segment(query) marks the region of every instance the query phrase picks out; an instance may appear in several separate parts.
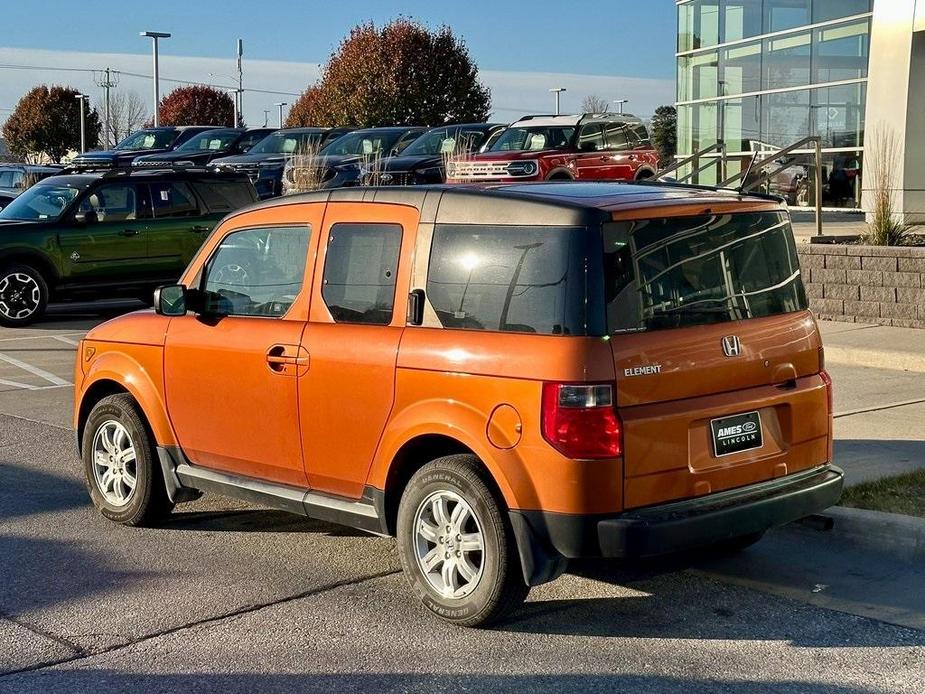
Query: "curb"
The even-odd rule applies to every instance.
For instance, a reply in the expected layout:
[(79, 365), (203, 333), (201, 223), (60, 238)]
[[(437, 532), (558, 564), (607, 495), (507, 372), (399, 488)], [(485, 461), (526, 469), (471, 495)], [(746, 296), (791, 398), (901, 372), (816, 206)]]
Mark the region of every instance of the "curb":
[[(851, 347), (843, 347), (829, 344), (825, 344), (825, 356), (826, 362), (844, 365), (860, 366), (925, 373), (925, 354), (890, 350), (882, 350)], [(922, 337), (925, 338), (925, 330)]]
[(909, 558), (925, 556), (925, 518), (854, 508), (835, 506), (822, 511), (819, 515), (832, 518), (834, 522), (833, 532), (879, 549), (895, 551)]

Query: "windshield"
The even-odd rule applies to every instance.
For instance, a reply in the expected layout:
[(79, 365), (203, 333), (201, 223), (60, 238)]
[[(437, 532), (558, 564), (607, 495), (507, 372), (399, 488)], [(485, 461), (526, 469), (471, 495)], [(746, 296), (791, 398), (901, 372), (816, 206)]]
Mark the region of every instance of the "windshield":
[(772, 212), (657, 219), (614, 223), (604, 225), (604, 291), (609, 331), (616, 332), (684, 327), (780, 314), (806, 309), (807, 303), (789, 219), (784, 213)]
[(485, 131), (471, 130), (461, 130), (457, 128), (440, 128), (428, 132), (417, 139), (403, 151), (403, 155), (418, 156), (430, 156), (444, 154), (455, 154), (474, 151), (482, 144), (486, 135)]
[(164, 149), (170, 146), (178, 136), (178, 131), (171, 129), (142, 130), (132, 134), (119, 143), (115, 148), (117, 150), (137, 150)]
[(39, 183), (26, 190), (0, 211), (0, 219), (12, 219), (34, 221), (54, 221), (60, 218), (69, 205), (86, 185), (81, 186), (59, 183)]
[(369, 130), (365, 131), (356, 131), (347, 134), (333, 141), (322, 150), (322, 155), (345, 155), (366, 156), (387, 153), (405, 132), (401, 131), (384, 131)]
[(276, 132), (263, 139), (247, 152), (249, 153), (282, 154), (303, 153), (317, 148), (320, 141), (324, 134), (323, 132), (312, 132), (294, 133)]
[(195, 136), (183, 144), (175, 150), (179, 152), (198, 151), (215, 151), (222, 150), (228, 147), (238, 140), (242, 132), (228, 128), (227, 130), (214, 130), (206, 131)]
[(506, 129), (491, 147), (489, 151), (537, 151), (547, 149), (558, 149), (568, 147), (572, 140), (575, 130), (572, 126), (536, 126), (532, 127), (513, 127)]

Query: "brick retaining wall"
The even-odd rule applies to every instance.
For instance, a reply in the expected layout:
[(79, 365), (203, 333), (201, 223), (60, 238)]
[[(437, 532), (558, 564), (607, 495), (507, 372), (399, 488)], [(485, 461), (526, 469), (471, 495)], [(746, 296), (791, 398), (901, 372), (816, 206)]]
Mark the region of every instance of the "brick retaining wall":
[(798, 248), (804, 281), (813, 311), (822, 319), (908, 327), (925, 328), (925, 247), (885, 247), (852, 245), (799, 243)]

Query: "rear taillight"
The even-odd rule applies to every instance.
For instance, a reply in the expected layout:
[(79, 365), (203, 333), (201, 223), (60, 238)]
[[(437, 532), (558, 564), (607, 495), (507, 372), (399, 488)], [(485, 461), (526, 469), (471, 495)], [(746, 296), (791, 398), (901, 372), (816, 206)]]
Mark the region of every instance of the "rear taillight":
[(601, 459), (622, 456), (622, 425), (614, 407), (612, 384), (575, 384), (545, 383), (543, 387), (542, 404), (542, 429), (544, 438), (557, 450), (567, 457), (575, 459)]
[(833, 383), (829, 374), (824, 369), (819, 372), (825, 386), (826, 394), (828, 421), (828, 433), (827, 456), (828, 460), (832, 462), (833, 456), (834, 422), (834, 402)]

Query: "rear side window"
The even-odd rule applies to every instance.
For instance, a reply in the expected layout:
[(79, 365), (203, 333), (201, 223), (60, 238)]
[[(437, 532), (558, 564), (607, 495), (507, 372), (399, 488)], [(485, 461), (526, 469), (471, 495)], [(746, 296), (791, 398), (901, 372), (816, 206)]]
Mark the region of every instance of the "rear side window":
[(388, 325), (392, 320), (396, 277), (401, 244), (402, 227), (394, 224), (335, 224), (330, 230), (322, 286), (322, 298), (336, 322)]
[(581, 228), (565, 227), (502, 227), (466, 225), (438, 225), (434, 231), (427, 281), (427, 295), (442, 325), (449, 328), (556, 335), (587, 335), (597, 328), (589, 325), (585, 286), (587, 231)]
[(603, 231), (604, 292), (608, 327), (611, 333), (693, 326), (786, 313), (806, 309), (807, 303), (789, 220), (785, 214), (772, 212), (656, 219), (606, 224)]
[(630, 142), (627, 133), (626, 128), (623, 124), (611, 123), (605, 127), (605, 132), (606, 148), (609, 150), (624, 150), (630, 147)]
[(150, 183), (155, 219), (197, 216), (200, 214), (197, 201), (188, 184), (181, 181), (169, 182), (154, 182)]
[(196, 181), (192, 183), (205, 203), (210, 213), (222, 213), (232, 211), (257, 201), (257, 197), (250, 184), (244, 181), (214, 180), (216, 181)]

